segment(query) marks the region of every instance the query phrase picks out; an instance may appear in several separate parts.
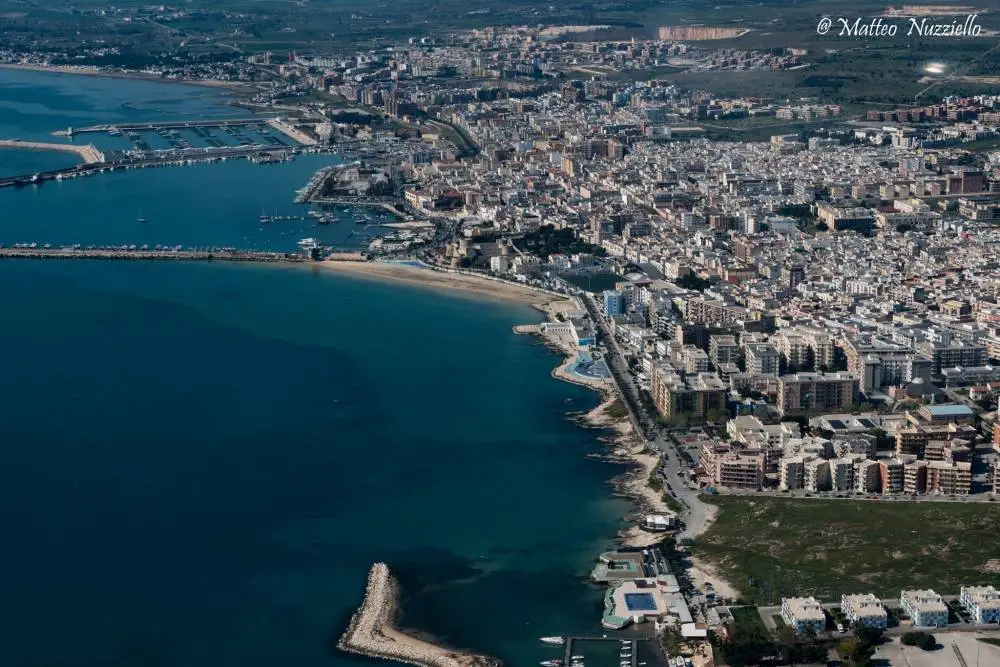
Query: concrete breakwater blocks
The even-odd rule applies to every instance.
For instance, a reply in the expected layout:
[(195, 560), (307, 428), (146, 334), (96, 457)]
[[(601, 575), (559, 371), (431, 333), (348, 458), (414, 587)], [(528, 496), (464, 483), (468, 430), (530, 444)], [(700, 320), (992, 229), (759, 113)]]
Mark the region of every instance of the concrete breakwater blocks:
[(500, 661), (489, 657), (445, 648), (400, 632), (394, 625), (398, 593), (398, 587), (386, 563), (377, 562), (373, 565), (368, 576), (365, 593), (361, 606), (351, 619), (349, 626), (338, 642), (339, 649), (356, 654), (424, 667), (499, 667)]

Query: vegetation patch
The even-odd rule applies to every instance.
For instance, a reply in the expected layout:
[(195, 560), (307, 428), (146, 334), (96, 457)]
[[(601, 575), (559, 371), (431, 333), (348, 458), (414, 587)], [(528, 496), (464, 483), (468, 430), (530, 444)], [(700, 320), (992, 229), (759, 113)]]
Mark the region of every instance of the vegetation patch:
[(763, 604), (779, 604), (782, 597), (812, 595), (822, 600), (838, 600), (842, 594), (872, 592), (884, 598), (896, 598), (902, 588), (933, 588), (942, 594), (956, 593), (962, 585), (1000, 585), (1000, 574), (982, 566), (995, 554), (994, 527), (1000, 519), (1000, 506), (974, 503), (896, 502), (711, 496), (704, 499), (719, 506), (718, 518), (709, 530), (691, 548), (700, 557), (720, 567), (745, 600)]

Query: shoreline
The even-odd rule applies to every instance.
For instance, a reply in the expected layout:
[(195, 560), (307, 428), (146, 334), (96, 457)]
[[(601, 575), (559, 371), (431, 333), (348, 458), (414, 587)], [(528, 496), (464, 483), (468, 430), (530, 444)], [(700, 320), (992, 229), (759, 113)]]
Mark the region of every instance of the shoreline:
[(337, 644), (337, 648), (343, 651), (373, 658), (382, 658), (421, 667), (496, 667), (502, 663), (491, 657), (444, 647), (405, 633), (394, 624), (398, 613), (400, 591), (398, 583), (385, 563), (375, 563), (370, 569), (362, 602)]
[(347, 276), (390, 283), (400, 283), (429, 289), (450, 291), (459, 294), (519, 302), (547, 312), (552, 302), (569, 301), (569, 297), (555, 295), (527, 286), (515, 285), (473, 275), (447, 272), (433, 268), (424, 268), (398, 263), (342, 260), (325, 260), (310, 264), (321, 270)]
[(247, 91), (253, 88), (249, 83), (209, 79), (182, 79), (168, 78), (153, 74), (137, 71), (112, 71), (70, 66), (53, 66), (23, 63), (0, 63), (0, 70), (4, 69), (35, 72), (120, 79), (141, 80), (172, 84), (180, 84), (218, 89), (224, 89), (234, 93)]

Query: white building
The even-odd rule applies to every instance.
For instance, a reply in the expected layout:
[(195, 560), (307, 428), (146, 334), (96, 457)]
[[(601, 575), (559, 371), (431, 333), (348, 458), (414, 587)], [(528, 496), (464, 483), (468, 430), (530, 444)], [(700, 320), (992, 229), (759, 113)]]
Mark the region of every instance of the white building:
[(960, 590), (959, 601), (963, 607), (972, 617), (974, 623), (979, 624), (996, 623), (1000, 622), (1000, 592), (992, 586), (968, 587), (963, 586)]
[(782, 491), (789, 490), (795, 490), (803, 488), (804, 482), (805, 458), (800, 456), (782, 458), (779, 463), (779, 487)]
[(805, 632), (810, 628), (817, 632), (823, 631), (826, 626), (826, 617), (821, 605), (813, 596), (806, 598), (782, 598), (781, 616), (787, 625), (793, 628), (798, 632)]
[(905, 590), (901, 591), (900, 603), (902, 610), (911, 620), (914, 627), (943, 627), (948, 624), (949, 612), (940, 595), (931, 589), (925, 590)]
[(885, 629), (889, 620), (884, 606), (879, 598), (871, 594), (861, 595), (842, 595), (841, 609), (846, 619), (856, 626)]
[(804, 488), (812, 492), (817, 492), (829, 490), (831, 486), (831, 481), (830, 462), (823, 459), (814, 459), (805, 462)]
[(864, 459), (866, 460), (859, 460), (855, 463), (854, 476), (854, 491), (862, 493), (871, 493), (879, 491), (881, 479), (880, 474), (880, 467), (877, 461)]
[(833, 491), (853, 491), (854, 487), (854, 461), (850, 458), (840, 458), (829, 461), (831, 485)]

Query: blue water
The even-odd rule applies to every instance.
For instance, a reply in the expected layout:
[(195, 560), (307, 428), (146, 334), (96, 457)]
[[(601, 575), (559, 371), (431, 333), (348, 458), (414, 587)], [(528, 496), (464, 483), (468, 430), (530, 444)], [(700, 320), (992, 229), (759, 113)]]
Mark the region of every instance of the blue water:
[[(361, 598), (366, 571), (374, 560), (387, 560), (404, 584), (403, 622), (451, 643), (495, 655), (516, 666), (553, 656), (537, 636), (598, 629), (602, 592), (583, 582), (596, 554), (608, 547), (627, 507), (609, 496), (608, 479), (622, 470), (585, 457), (602, 449), (595, 432), (580, 429), (566, 419), (567, 410), (586, 410), (598, 401), (590, 391), (552, 379), (549, 372), (559, 360), (530, 338), (512, 335), (512, 324), (539, 320), (539, 313), (523, 306), (332, 275), (311, 267), (10, 260), (0, 263), (0, 415), (4, 424), (0, 478), (0, 665), (7, 667), (314, 667), (359, 664), (359, 660), (328, 649)], [(240, 163), (131, 172), (0, 194), (0, 242), (31, 234), (106, 240), (156, 233), (190, 246), (249, 234), (239, 198), (218, 186), (226, 183), (259, 201), (283, 200), (312, 167), (303, 162), (269, 168)], [(32, 74), (57, 91), (51, 109), (100, 109), (99, 98), (138, 100), (155, 94), (144, 82), (65, 79)], [(149, 231), (129, 221), (141, 195)], [(57, 126), (72, 112), (46, 114)], [(33, 93), (33, 104), (46, 106), (47, 96)]]

